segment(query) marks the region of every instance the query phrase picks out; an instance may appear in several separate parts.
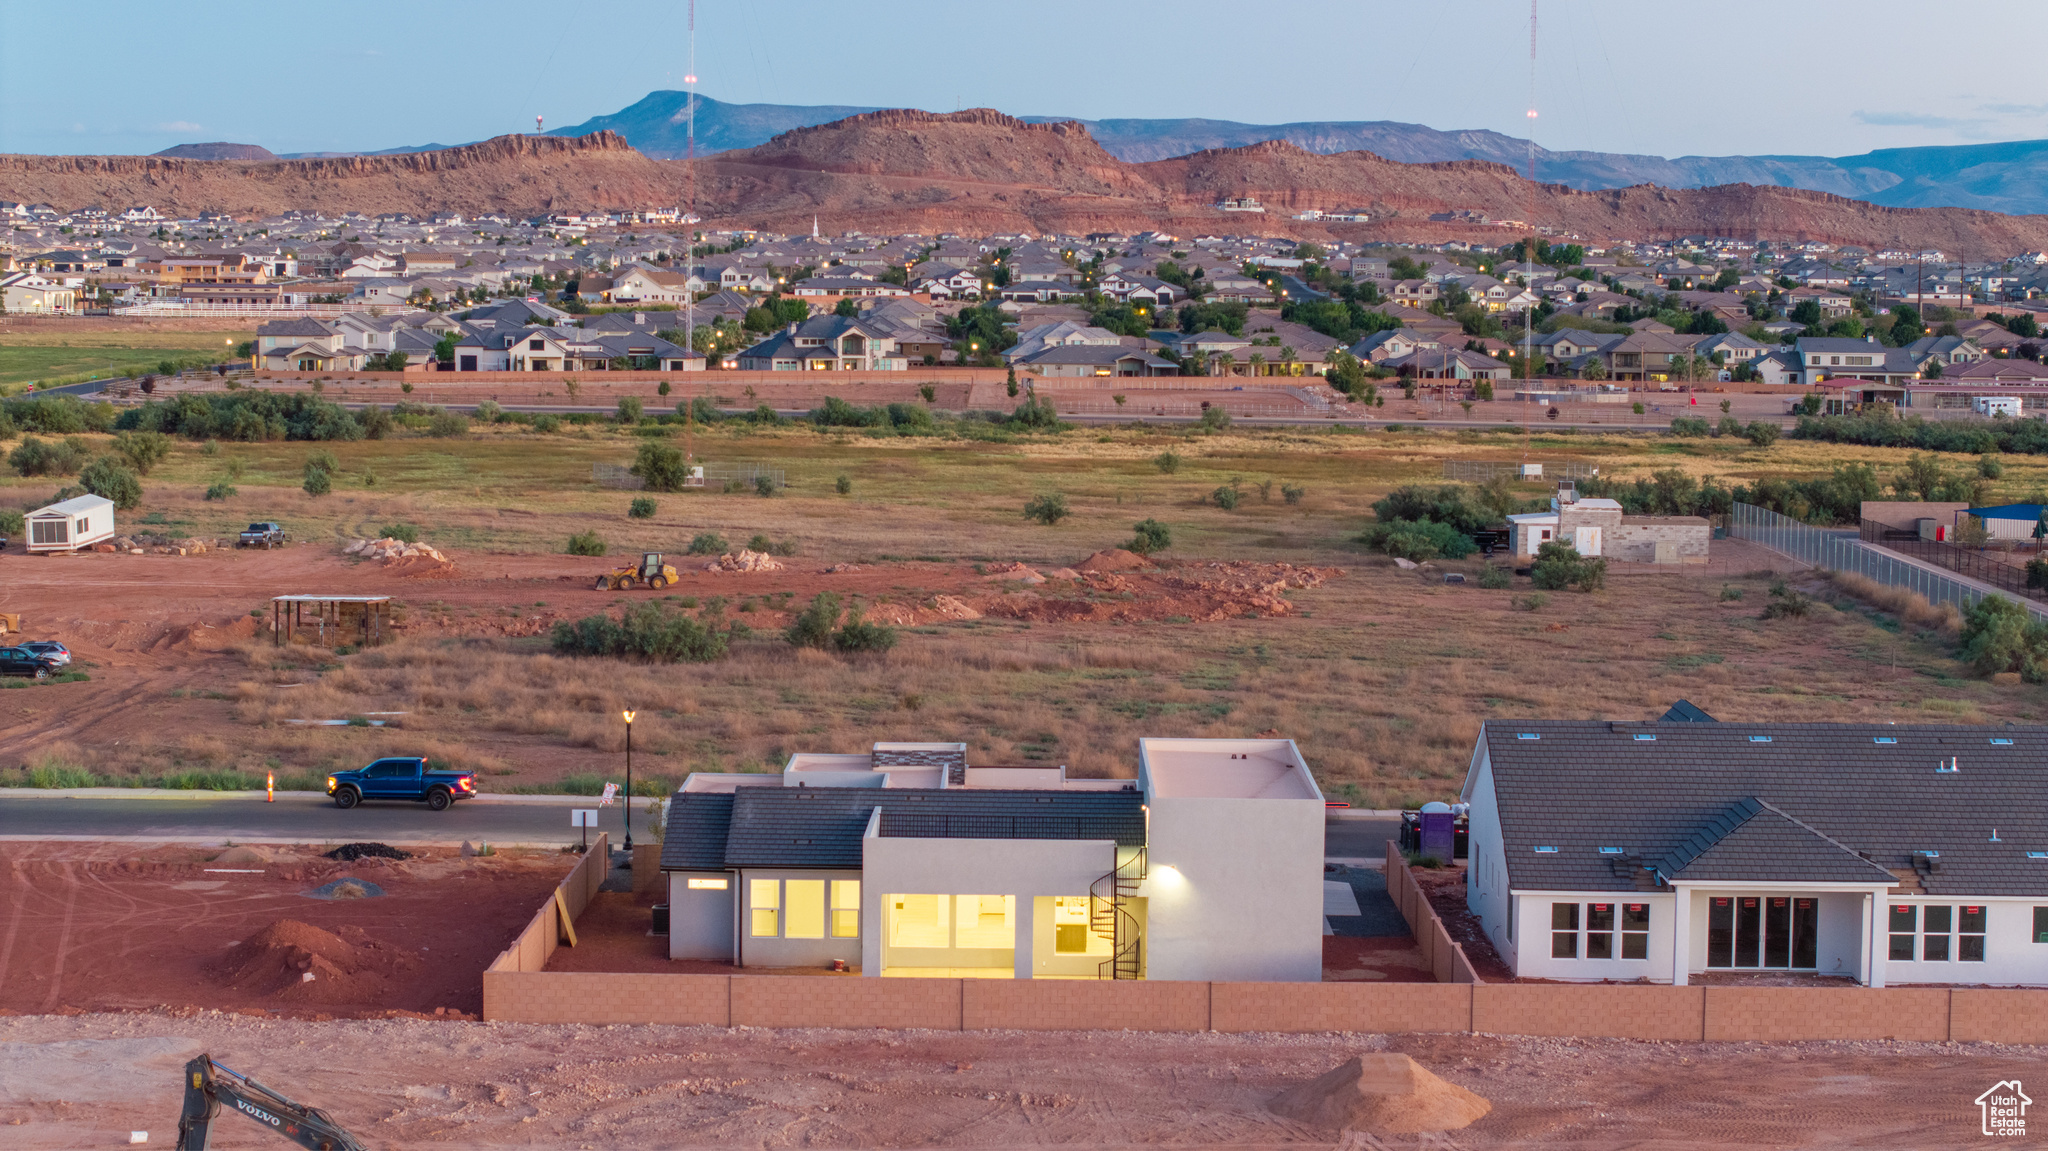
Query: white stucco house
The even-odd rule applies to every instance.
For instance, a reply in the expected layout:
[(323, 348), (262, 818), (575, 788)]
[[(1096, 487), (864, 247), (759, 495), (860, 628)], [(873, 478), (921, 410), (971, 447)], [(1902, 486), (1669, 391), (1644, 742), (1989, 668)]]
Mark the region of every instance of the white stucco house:
[(669, 894), (669, 956), (762, 968), (823, 967), (838, 961), (866, 976), (1317, 981), (1322, 971), (1322, 796), (1292, 740), (1145, 739), (1140, 742), (1137, 779), (1077, 779), (1055, 766), (969, 766), (964, 743), (877, 743), (868, 754), (796, 754), (780, 775), (693, 775), (671, 799), (661, 859)]
[(2048, 762), (2048, 727), (1718, 723), (1695, 709), (1677, 709), (1658, 722), (1491, 720), (1481, 730), (1461, 796), (1470, 807), (1467, 898), (1494, 947), (1517, 976), (1568, 981), (1616, 980), (1681, 985), (1703, 977), (1780, 972), (1842, 977), (1871, 987), (1906, 984), (2048, 986), (2048, 813), (2037, 800)]

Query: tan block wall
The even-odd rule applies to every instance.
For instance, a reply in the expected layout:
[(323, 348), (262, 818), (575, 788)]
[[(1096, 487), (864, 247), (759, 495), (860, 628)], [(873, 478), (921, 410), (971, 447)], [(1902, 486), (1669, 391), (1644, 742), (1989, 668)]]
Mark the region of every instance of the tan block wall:
[[(544, 970), (547, 962), (560, 942), (559, 916), (551, 895), (540, 907), (526, 926), (487, 968), (486, 972), (539, 972)], [(589, 850), (557, 887), (570, 912), (572, 921), (582, 913), (604, 882), (610, 866), (608, 833), (600, 832)]]
[(1603, 552), (1610, 558), (1623, 562), (1654, 563), (1656, 542), (1669, 541), (1675, 545), (1679, 563), (1703, 563), (1707, 561), (1712, 530), (1709, 525), (1643, 525), (1623, 522), (1607, 530), (1603, 540)]
[(1950, 1039), (1960, 1042), (1978, 1041), (2020, 1044), (2048, 1044), (2048, 991), (2024, 989), (1957, 988), (1950, 991)]
[(1703, 1027), (1703, 987), (1487, 984), (1473, 988), (1473, 1030), (1482, 1033), (1565, 1036), (1589, 1036), (1665, 1040), (1700, 1040)]
[(964, 980), (962, 987), (962, 1029), (1203, 1031), (1211, 1028), (1211, 987), (1206, 982), (1041, 980)]
[(1936, 988), (1743, 988), (1715, 987), (1706, 989), (1704, 1038), (1708, 1040), (1883, 1039), (1942, 1041), (1949, 1039), (1949, 990)]
[(732, 1026), (924, 1029), (961, 1030), (963, 980), (814, 976), (732, 976)]
[(511, 1019), (533, 1023), (646, 1023), (730, 1026), (730, 976), (608, 973), (485, 972), (484, 979), (484, 1019)]
[(1448, 984), (1304, 983), (1215, 983), (1211, 985), (1211, 1029), (1220, 1032), (1462, 1032), (1471, 1029), (1472, 986)]

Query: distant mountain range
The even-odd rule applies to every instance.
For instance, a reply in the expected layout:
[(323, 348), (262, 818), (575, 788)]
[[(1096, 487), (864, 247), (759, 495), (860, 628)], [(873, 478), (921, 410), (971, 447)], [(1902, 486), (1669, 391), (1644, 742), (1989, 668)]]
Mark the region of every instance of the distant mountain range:
[[(1823, 191), (1890, 207), (1962, 207), (2016, 214), (2048, 214), (2048, 139), (1974, 145), (1888, 149), (1847, 157), (1791, 156), (1665, 157), (1583, 151), (1536, 150), (1536, 178), (1585, 191), (1653, 184), (1676, 189), (1742, 183)], [(1078, 120), (1112, 156), (1132, 164), (1163, 160), (1207, 150), (1282, 140), (1321, 155), (1362, 150), (1407, 164), (1485, 159), (1527, 172), (1529, 141), (1486, 130), (1447, 131), (1394, 121), (1337, 121), (1258, 125), (1231, 121), (1186, 118)], [(696, 113), (697, 154), (703, 156), (754, 147), (793, 129), (820, 125), (878, 109), (864, 106), (809, 106), (729, 103), (698, 95)], [(615, 113), (547, 133), (572, 138), (610, 129), (654, 159), (681, 159), (688, 150), (687, 93), (660, 89)], [(286, 160), (400, 155), (443, 150), (447, 145), (427, 144), (364, 152), (312, 152), (284, 154)], [(255, 145), (181, 145), (160, 155), (216, 159), (261, 158), (229, 151)], [(1030, 123), (1063, 123), (1071, 117), (1023, 116)]]
[[(1888, 149), (1850, 157), (1784, 156), (1678, 157), (1537, 149), (1537, 179), (1585, 191), (1650, 183), (1677, 188), (1743, 183), (1824, 191), (1894, 207), (1965, 207), (2019, 214), (2048, 213), (2048, 139), (1979, 145)], [(1111, 155), (1131, 163), (1162, 160), (1212, 148), (1239, 147), (1278, 138), (1323, 155), (1362, 149), (1406, 164), (1485, 159), (1527, 171), (1528, 141), (1485, 130), (1446, 131), (1394, 121), (1310, 122), (1269, 125), (1191, 118), (1079, 120)], [(696, 115), (698, 155), (752, 147), (793, 128), (815, 126), (878, 108), (725, 103), (699, 94)], [(651, 158), (679, 158), (686, 153), (686, 92), (658, 90), (619, 112), (553, 131), (570, 137), (604, 129), (614, 130)], [(1072, 117), (1022, 116), (1029, 123), (1061, 122)]]

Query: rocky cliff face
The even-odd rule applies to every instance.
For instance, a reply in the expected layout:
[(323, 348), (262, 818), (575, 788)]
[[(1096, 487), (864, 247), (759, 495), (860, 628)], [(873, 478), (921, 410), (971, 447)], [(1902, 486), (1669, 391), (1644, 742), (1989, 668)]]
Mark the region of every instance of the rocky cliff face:
[[(708, 224), (806, 232), (814, 215), (834, 230), (1078, 233), (1158, 228), (1184, 235), (1247, 232), (1320, 238), (1509, 242), (1513, 230), (1430, 222), (1430, 214), (1473, 209), (1493, 219), (1528, 220), (1588, 239), (1718, 236), (1943, 249), (1977, 259), (2048, 246), (2048, 216), (2011, 216), (1975, 210), (1889, 208), (1822, 192), (1741, 184), (1678, 190), (1646, 185), (1595, 192), (1527, 181), (1508, 165), (1478, 159), (1407, 165), (1365, 151), (1319, 154), (1282, 140), (1213, 150), (1138, 165), (1117, 160), (1077, 122), (1030, 123), (985, 108), (949, 114), (902, 110), (872, 112), (784, 133), (762, 145), (698, 161), (698, 205)], [(666, 205), (685, 202), (690, 178), (682, 162), (649, 160), (611, 131), (580, 137), (508, 136), (461, 148), (387, 156), (245, 162), (121, 156), (0, 156), (0, 199), (115, 208), (145, 203), (177, 215), (212, 209), (249, 217), (302, 207), (327, 212), (542, 211)], [(1291, 219), (1303, 210), (1370, 210), (1372, 224), (1331, 225)], [(1246, 195), (1268, 205), (1263, 217), (1220, 212), (1216, 201)]]

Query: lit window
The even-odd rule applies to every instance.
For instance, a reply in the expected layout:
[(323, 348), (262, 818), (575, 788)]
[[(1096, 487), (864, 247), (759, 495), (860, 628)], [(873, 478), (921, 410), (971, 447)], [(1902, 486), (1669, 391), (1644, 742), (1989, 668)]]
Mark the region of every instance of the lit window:
[(786, 880), (786, 925), (784, 934), (786, 938), (816, 939), (824, 938), (826, 921), (825, 880)]
[(727, 890), (729, 881), (725, 878), (715, 878), (693, 877), (687, 880), (687, 888), (691, 890)]
[(1015, 897), (1006, 895), (960, 895), (956, 897), (956, 946), (962, 948), (1008, 949), (1015, 947)]
[(780, 933), (780, 881), (773, 879), (754, 879), (749, 884), (749, 899), (751, 923), (751, 935), (755, 937), (777, 937)]
[(843, 938), (858, 937), (860, 932), (860, 880), (833, 880), (831, 884), (831, 932), (834, 937)]
[(1094, 931), (1090, 923), (1091, 901), (1087, 896), (1055, 897), (1053, 903), (1055, 953), (1065, 955), (1110, 954), (1112, 941)]

